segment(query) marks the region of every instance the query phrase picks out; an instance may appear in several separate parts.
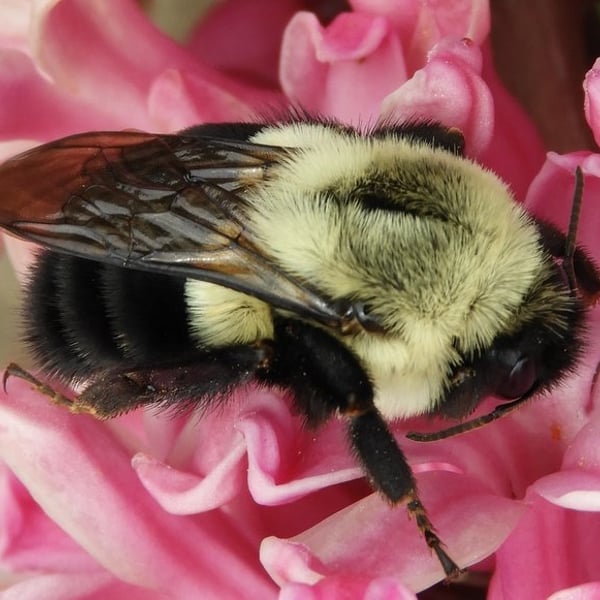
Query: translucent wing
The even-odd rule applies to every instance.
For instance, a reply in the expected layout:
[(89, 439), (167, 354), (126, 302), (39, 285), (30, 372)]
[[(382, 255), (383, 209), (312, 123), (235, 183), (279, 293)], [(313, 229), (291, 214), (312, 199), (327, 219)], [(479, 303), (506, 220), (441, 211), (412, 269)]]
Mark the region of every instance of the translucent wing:
[(131, 268), (158, 271), (214, 282), (253, 295), (277, 307), (310, 317), (336, 328), (347, 328), (347, 308), (338, 306), (303, 283), (294, 280), (269, 259), (243, 224), (247, 205), (241, 192), (263, 181), (270, 168), (294, 150), (193, 135), (162, 135), (124, 131), (80, 134), (49, 143), (9, 160), (0, 166), (0, 187), (3, 196), (0, 206), (0, 227), (13, 234), (57, 251)]

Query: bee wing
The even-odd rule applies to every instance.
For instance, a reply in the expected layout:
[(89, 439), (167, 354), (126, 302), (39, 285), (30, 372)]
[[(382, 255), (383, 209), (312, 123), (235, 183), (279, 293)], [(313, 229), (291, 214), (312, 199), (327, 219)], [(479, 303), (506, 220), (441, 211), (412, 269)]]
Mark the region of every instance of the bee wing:
[(57, 251), (131, 268), (158, 271), (209, 281), (247, 293), (278, 307), (316, 319), (332, 327), (341, 328), (346, 311), (307, 286), (293, 279), (266, 257), (258, 242), (244, 225), (244, 216), (247, 205), (242, 192), (262, 182), (271, 165), (280, 162), (294, 150), (191, 135), (162, 135), (124, 131), (76, 135), (41, 146), (12, 159), (0, 166), (0, 187), (4, 195), (0, 207), (0, 226), (11, 233)]

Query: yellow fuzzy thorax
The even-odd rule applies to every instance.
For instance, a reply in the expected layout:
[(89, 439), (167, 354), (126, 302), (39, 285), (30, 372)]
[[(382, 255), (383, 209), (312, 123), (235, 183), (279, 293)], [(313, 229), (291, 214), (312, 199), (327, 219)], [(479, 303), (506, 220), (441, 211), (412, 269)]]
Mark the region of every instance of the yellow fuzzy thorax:
[[(543, 282), (548, 278), (549, 260), (542, 251), (536, 228), (497, 177), (468, 160), (444, 151), (393, 136), (373, 139), (339, 132), (321, 125), (296, 124), (266, 129), (253, 138), (253, 142), (297, 148), (288, 161), (273, 168), (263, 185), (249, 191), (248, 225), (265, 253), (287, 273), (333, 299), (345, 298), (364, 303), (386, 328), (386, 335), (364, 333), (341, 339), (355, 351), (374, 380), (378, 393), (377, 405), (388, 419), (430, 411), (444, 391), (451, 366), (457, 362), (459, 353), (467, 355), (488, 347), (499, 334), (508, 333), (529, 317), (523, 301), (537, 285), (542, 290), (537, 301), (543, 302)], [(196, 315), (194, 329), (204, 344), (248, 343), (273, 334), (270, 308), (256, 299), (206, 283), (187, 282), (188, 303)], [(365, 190), (374, 190), (390, 204), (390, 210), (372, 209), (362, 199)]]

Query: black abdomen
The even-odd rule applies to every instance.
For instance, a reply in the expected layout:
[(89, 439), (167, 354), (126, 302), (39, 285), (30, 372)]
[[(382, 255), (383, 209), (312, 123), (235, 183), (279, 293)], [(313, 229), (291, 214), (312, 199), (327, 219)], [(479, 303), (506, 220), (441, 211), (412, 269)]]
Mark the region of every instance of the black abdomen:
[(166, 275), (122, 268), (76, 257), (47, 252), (42, 254), (33, 269), (25, 303), (25, 336), (39, 365), (50, 374), (66, 379), (83, 378), (102, 368), (121, 366), (125, 369), (177, 362), (191, 356), (197, 348), (190, 336), (184, 294), (185, 279)]

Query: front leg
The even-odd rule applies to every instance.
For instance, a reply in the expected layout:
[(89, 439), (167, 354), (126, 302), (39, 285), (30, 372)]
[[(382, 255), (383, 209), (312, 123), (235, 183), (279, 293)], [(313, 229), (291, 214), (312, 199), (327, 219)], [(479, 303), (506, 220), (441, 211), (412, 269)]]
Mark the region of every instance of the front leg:
[(275, 324), (275, 351), (269, 367), (258, 375), (266, 382), (290, 388), (294, 393), (296, 405), (311, 425), (318, 425), (337, 411), (349, 419), (349, 440), (356, 455), (373, 486), (392, 506), (404, 503), (410, 516), (414, 518), (427, 544), (436, 554), (448, 579), (454, 578), (462, 572), (444, 550), (420, 500), (412, 471), (403, 453), (374, 404), (372, 383), (356, 357), (344, 344), (321, 329), (301, 322), (290, 320), (281, 320)]

